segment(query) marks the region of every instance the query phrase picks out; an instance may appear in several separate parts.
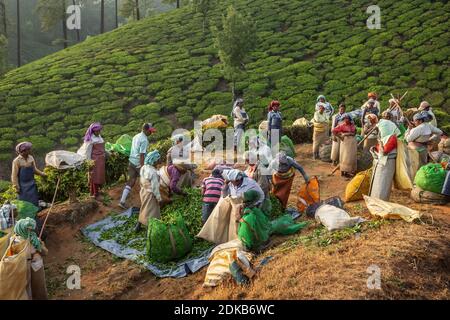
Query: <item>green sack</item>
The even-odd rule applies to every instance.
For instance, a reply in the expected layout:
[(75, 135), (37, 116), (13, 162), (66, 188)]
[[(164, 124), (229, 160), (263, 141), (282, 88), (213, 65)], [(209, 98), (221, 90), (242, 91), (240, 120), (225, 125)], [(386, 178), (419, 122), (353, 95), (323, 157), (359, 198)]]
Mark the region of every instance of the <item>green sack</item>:
[(120, 153), (125, 155), (130, 156), (132, 144), (132, 137), (127, 134), (123, 134), (116, 142), (116, 151)]
[(249, 210), (245, 209), (247, 213), (241, 218), (239, 225), (238, 232), (238, 237), (247, 249), (252, 250), (256, 250), (269, 239), (270, 233), (270, 223), (267, 216), (258, 208), (253, 208)]
[(272, 221), (271, 222), (271, 234), (275, 234), (288, 235), (293, 234), (297, 232), (308, 225), (308, 222), (297, 223), (296, 224), (291, 215), (287, 214), (286, 214)]
[(285, 135), (281, 137), (280, 150), (280, 151), (284, 151), (287, 155), (293, 158), (295, 158), (296, 154), (294, 145), (292, 141), (288, 136)]
[(34, 219), (36, 219), (36, 215), (39, 210), (40, 210), (39, 207), (38, 207), (31, 203), (26, 201), (18, 200), (14, 200), (10, 203), (14, 204), (17, 208), (18, 214), (17, 220), (23, 219), (27, 217)]
[(430, 163), (421, 167), (416, 174), (414, 181), (414, 184), (423, 190), (432, 192), (440, 194), (442, 190), (446, 176), (446, 172), (443, 167), (439, 164)]
[(175, 223), (171, 224), (165, 223), (158, 219), (152, 218), (149, 219), (147, 235), (147, 256), (153, 261), (164, 263), (182, 258), (192, 250), (192, 240), (183, 218), (179, 215), (176, 219)]

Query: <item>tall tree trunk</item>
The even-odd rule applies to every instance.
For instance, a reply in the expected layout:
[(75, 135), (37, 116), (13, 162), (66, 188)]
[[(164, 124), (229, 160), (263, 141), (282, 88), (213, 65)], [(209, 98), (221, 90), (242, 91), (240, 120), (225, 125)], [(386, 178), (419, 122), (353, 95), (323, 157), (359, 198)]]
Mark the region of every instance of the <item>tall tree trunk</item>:
[(66, 17), (66, 5), (65, 0), (63, 0), (61, 1), (62, 7), (62, 18), (61, 16), (62, 23), (63, 35), (64, 41), (63, 46), (65, 50), (67, 47), (67, 39), (68, 41), (67, 34)]
[[(80, 30), (78, 29), (76, 29), (77, 42), (80, 42), (81, 40), (80, 34)], [(76, 4), (75, 0), (72, 0), (73, 5), (75, 6)]]
[(118, 28), (118, 0), (115, 0), (115, 28)]
[(21, 32), (20, 19), (20, 0), (16, 0), (17, 8), (17, 62), (19, 68), (21, 65)]
[(2, 17), (3, 27), (3, 33), (6, 38), (7, 36), (7, 29), (6, 6), (4, 1), (2, 0), (0, 0), (1, 13)]
[(101, 0), (101, 7), (100, 12), (101, 10), (100, 28), (100, 32), (101, 34), (104, 33), (104, 0)]
[(140, 15), (139, 4), (139, 0), (136, 0), (136, 16), (137, 20), (140, 20)]
[(176, 8), (180, 8), (180, 0), (177, 0), (176, 7)]

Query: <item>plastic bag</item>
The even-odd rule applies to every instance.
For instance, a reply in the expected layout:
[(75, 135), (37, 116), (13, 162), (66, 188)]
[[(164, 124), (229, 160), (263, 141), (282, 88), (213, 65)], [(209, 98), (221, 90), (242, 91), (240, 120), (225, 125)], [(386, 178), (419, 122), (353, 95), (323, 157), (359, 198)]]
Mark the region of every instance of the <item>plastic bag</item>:
[(325, 204), (320, 207), (316, 212), (315, 219), (326, 227), (330, 231), (351, 227), (359, 223), (366, 221), (364, 218), (358, 217), (351, 217), (345, 210), (329, 205)]
[(344, 198), (346, 202), (362, 200), (364, 194), (368, 194), (370, 189), (370, 185), (372, 174), (372, 169), (370, 169), (359, 173), (347, 184), (345, 192), (345, 196)]
[(116, 151), (127, 156), (130, 156), (132, 144), (132, 137), (126, 134), (124, 134), (117, 140), (115, 144), (114, 151)]
[(326, 204), (334, 206), (342, 209), (344, 205), (340, 197), (332, 197), (325, 200), (311, 205), (306, 209), (306, 213), (308, 217), (314, 218), (315, 216), (315, 214), (318, 208), (324, 204)]
[(426, 191), (437, 193), (441, 193), (444, 183), (446, 176), (446, 172), (440, 164), (430, 163), (421, 167), (416, 174), (414, 181), (414, 184)]
[(39, 213), (40, 208), (31, 203), (26, 201), (20, 200), (13, 200), (11, 203), (15, 205), (17, 209), (18, 213), (17, 221), (18, 220), (28, 217), (34, 219), (36, 219), (36, 215), (38, 211)]
[(167, 262), (181, 258), (191, 251), (192, 247), (192, 240), (185, 223), (181, 216), (178, 216), (174, 224), (167, 224), (158, 219), (152, 218), (149, 219), (147, 239), (147, 254), (150, 259), (159, 262)]
[(367, 207), (372, 215), (380, 216), (385, 219), (402, 219), (408, 222), (411, 222), (421, 217), (421, 213), (419, 211), (411, 209), (405, 206), (397, 204), (384, 201), (380, 199), (367, 196), (363, 196), (367, 206)]
[(58, 151), (53, 151), (46, 154), (45, 161), (46, 165), (58, 169), (66, 169), (79, 167), (83, 163), (84, 159), (82, 155), (73, 152), (61, 150), (56, 150)]
[(308, 222), (297, 223), (296, 224), (291, 215), (287, 214), (286, 214), (272, 221), (271, 222), (271, 227), (270, 234), (275, 234), (288, 235), (293, 234), (297, 232), (308, 225)]
[(309, 182), (301, 186), (298, 193), (297, 208), (299, 212), (305, 212), (308, 206), (320, 201), (320, 190), (318, 178), (314, 176), (310, 178)]

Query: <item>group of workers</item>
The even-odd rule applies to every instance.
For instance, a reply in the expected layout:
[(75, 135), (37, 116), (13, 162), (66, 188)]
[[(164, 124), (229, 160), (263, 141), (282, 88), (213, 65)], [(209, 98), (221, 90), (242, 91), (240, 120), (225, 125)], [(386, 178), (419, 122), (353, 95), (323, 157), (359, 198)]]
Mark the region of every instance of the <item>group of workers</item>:
[[(322, 94), (317, 99), (314, 116), (310, 123), (314, 127), (313, 140), (313, 157), (318, 160), (320, 146), (330, 140), (330, 132), (332, 136), (331, 159), (335, 165), (339, 165), (342, 176), (350, 178), (357, 172), (357, 133), (354, 118), (360, 116), (365, 151), (370, 151), (374, 159), (374, 164), (370, 195), (388, 201), (395, 169), (395, 162), (398, 137), (403, 134), (410, 148), (416, 150), (420, 156), (420, 166), (428, 163), (428, 152), (436, 147), (443, 132), (437, 126), (436, 118), (429, 103), (425, 101), (421, 103), (412, 123), (404, 116), (398, 99), (391, 99), (387, 110), (381, 113), (380, 104), (375, 93), (369, 93), (368, 100), (358, 112), (348, 113), (344, 104), (340, 104), (336, 115), (331, 105)], [(296, 170), (300, 172), (306, 183), (310, 179), (301, 165), (283, 152), (272, 155), (271, 147), (280, 142), (283, 127), (279, 100), (269, 103), (267, 119), (267, 139), (255, 138), (249, 141), (250, 151), (245, 152), (244, 156), (247, 167), (243, 172), (230, 165), (222, 164), (213, 168), (211, 175), (203, 179), (201, 186), (203, 203), (201, 216), (204, 225), (207, 221), (220, 199), (228, 196), (244, 198), (250, 209), (263, 208), (271, 193), (279, 199), (283, 207), (286, 209)], [(139, 178), (141, 207), (139, 218), (135, 230), (140, 231), (143, 225), (147, 225), (149, 217), (160, 218), (160, 206), (170, 202), (173, 194), (185, 196), (184, 187), (193, 185), (194, 170), (196, 166), (189, 163), (190, 156), (182, 135), (172, 137), (173, 145), (166, 154), (166, 164), (157, 169), (162, 157), (158, 149), (148, 152), (149, 142), (148, 137), (157, 131), (151, 123), (144, 123), (141, 132), (133, 136), (128, 166), (128, 180), (124, 188), (118, 205), (123, 209), (127, 209), (126, 201), (135, 183)], [(11, 179), (20, 199), (38, 205), (39, 197), (34, 175), (47, 176), (44, 172), (39, 170), (31, 153), (32, 146), (31, 142), (21, 142), (16, 147), (17, 156), (12, 163), (12, 174)], [(92, 123), (87, 130), (82, 145), (78, 152), (84, 159), (93, 160), (93, 165), (90, 170), (88, 180), (91, 197), (101, 201), (100, 189), (105, 182), (105, 165), (108, 155), (101, 133), (102, 127), (100, 123)], [(16, 224), (17, 234), (30, 239), (32, 244), (31, 261), (36, 267), (34, 273), (42, 265), (40, 256), (46, 253), (45, 245), (36, 236), (36, 225), (29, 219), (23, 219)], [(232, 114), (235, 132), (234, 146), (236, 150), (249, 121), (248, 115), (244, 108), (244, 99), (237, 99), (233, 106)], [(46, 292), (36, 289), (41, 298), (46, 296)], [(34, 277), (43, 278), (42, 274)]]
[[(415, 168), (411, 168), (412, 176), (422, 166), (428, 163), (429, 151), (436, 151), (442, 136), (446, 134), (438, 128), (436, 118), (429, 103), (422, 101), (411, 122), (404, 116), (400, 104), (400, 99), (391, 98), (387, 109), (382, 113), (376, 92), (369, 92), (367, 102), (358, 110), (347, 113), (345, 104), (340, 104), (337, 114), (333, 115), (333, 108), (322, 95), (318, 97), (314, 117), (311, 121), (314, 128), (313, 141), (313, 159), (319, 158), (319, 149), (321, 145), (326, 144), (329, 140), (329, 132), (332, 136), (331, 159), (334, 164), (338, 165), (342, 176), (349, 178), (354, 176), (357, 169), (358, 149), (357, 130), (355, 124), (355, 119), (359, 119), (362, 127), (361, 133), (364, 141), (363, 151), (372, 153), (374, 161), (370, 195), (385, 200), (389, 199), (396, 163), (398, 138), (403, 136), (407, 144), (408, 149), (417, 151), (419, 157), (419, 161)], [(331, 129), (328, 130), (331, 116)]]

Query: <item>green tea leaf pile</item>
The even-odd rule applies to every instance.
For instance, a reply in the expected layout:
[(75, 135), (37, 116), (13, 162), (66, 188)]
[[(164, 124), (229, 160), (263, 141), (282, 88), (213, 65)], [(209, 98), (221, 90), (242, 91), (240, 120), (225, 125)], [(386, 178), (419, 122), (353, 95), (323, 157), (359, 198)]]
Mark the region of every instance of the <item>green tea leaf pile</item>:
[[(178, 260), (187, 259), (197, 256), (214, 245), (202, 239), (193, 237), (200, 231), (202, 226), (201, 219), (201, 211), (202, 201), (200, 189), (188, 188), (184, 190), (188, 195), (185, 197), (174, 196), (174, 201), (170, 204), (161, 209), (161, 222), (168, 224), (172, 224), (176, 223), (178, 217), (182, 217), (185, 223), (192, 241), (192, 250), (185, 256)], [(147, 236), (147, 230), (143, 229), (136, 233), (134, 228), (138, 220), (138, 215), (134, 214), (129, 218), (119, 215), (112, 217), (113, 221), (121, 221), (120, 225), (109, 229), (101, 233), (100, 238), (101, 241), (112, 240), (116, 242), (120, 245), (135, 249), (142, 252), (141, 260), (144, 262), (155, 264), (161, 267), (172, 267), (176, 265), (177, 260), (161, 263), (156, 260), (160, 259), (151, 259), (145, 255)]]

